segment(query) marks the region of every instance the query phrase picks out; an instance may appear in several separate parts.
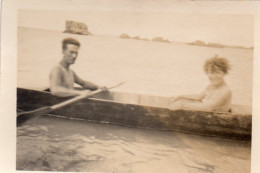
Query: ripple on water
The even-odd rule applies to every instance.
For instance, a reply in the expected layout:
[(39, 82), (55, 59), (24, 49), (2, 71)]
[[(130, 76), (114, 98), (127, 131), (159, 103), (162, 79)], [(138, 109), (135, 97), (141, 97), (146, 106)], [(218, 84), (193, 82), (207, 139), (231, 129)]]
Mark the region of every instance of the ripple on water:
[[(250, 144), (243, 144), (239, 145), (230, 140), (205, 138), (170, 132), (165, 132), (128, 128), (104, 124), (99, 124), (46, 117), (43, 117), (36, 122), (17, 128), (17, 170), (24, 170), (53, 171), (89, 171), (126, 172), (160, 172), (162, 171), (168, 173), (176, 172), (185, 173), (207, 172), (222, 173), (231, 171), (229, 172), (250, 172)], [(242, 155), (234, 154), (237, 151), (242, 151)]]

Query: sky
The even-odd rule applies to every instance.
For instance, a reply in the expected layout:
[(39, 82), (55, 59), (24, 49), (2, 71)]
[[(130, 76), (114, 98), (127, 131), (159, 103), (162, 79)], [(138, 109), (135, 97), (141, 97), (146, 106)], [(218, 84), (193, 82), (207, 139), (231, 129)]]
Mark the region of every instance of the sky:
[(207, 42), (219, 43), (227, 45), (235, 45), (249, 47), (253, 46), (254, 32), (254, 19), (252, 15), (238, 14), (218, 14), (180, 13), (157, 11), (123, 11), (115, 10), (111, 11), (107, 10), (97, 11), (99, 10), (93, 11), (87, 10), (83, 11), (73, 10), (66, 11), (56, 10), (19, 10), (18, 15), (18, 26), (23, 27), (29, 27), (43, 29), (64, 31), (65, 27), (65, 20), (71, 20), (78, 21), (87, 24), (89, 31), (95, 35), (101, 35), (118, 36), (123, 33), (126, 33), (131, 36), (138, 36), (142, 38), (146, 38), (151, 39), (155, 37), (163, 37), (172, 41), (183, 42), (192, 42), (197, 40), (201, 40)]

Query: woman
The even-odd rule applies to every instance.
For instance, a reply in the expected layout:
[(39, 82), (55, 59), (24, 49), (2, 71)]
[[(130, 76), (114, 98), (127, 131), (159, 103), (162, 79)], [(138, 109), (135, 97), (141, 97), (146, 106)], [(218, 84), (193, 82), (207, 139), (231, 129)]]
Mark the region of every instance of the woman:
[(217, 56), (214, 57), (209, 59), (205, 62), (204, 67), (205, 72), (207, 75), (209, 79), (210, 83), (203, 92), (198, 94), (192, 95), (184, 95), (172, 98), (171, 101), (170, 109), (174, 110), (179, 109), (191, 110), (206, 111), (214, 111), (227, 112), (231, 110), (231, 101), (232, 93), (228, 86), (226, 84), (224, 78), (230, 68), (229, 62), (225, 58), (221, 58)]

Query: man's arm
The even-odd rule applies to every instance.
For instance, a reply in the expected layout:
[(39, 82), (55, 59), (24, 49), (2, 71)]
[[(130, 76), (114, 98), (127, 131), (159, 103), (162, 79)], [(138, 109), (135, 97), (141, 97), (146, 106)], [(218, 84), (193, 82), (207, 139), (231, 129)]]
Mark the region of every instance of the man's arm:
[(77, 76), (75, 72), (73, 72), (74, 76), (75, 82), (76, 83), (82, 86), (84, 89), (95, 90), (101, 87), (99, 87), (99, 86), (95, 84), (84, 80)]
[(62, 77), (60, 69), (56, 68), (55, 68), (51, 71), (50, 76), (50, 89), (52, 94), (57, 96), (62, 97), (74, 96), (79, 95), (83, 93), (82, 91), (79, 91), (72, 89), (67, 88), (62, 85)]

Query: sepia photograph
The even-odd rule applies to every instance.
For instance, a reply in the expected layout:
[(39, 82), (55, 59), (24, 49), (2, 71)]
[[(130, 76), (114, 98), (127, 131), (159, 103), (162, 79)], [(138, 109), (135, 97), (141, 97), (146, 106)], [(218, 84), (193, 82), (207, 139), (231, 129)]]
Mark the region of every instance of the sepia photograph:
[(18, 48), (17, 135), (17, 170), (60, 171), (152, 172), (158, 172), (163, 167), (165, 172), (172, 172), (172, 164), (175, 171), (183, 173), (194, 172), (250, 172), (250, 144), (252, 119), (253, 33), (253, 15), (201, 14), (177, 14), (171, 13), (99, 11), (62, 11), (18, 10)]
[(17, 55), (16, 76), (15, 171), (87, 172), (134, 173), (153, 173), (157, 172), (172, 173), (250, 173), (252, 162), (252, 130), (254, 106), (253, 96), (255, 49), (255, 15), (248, 13), (179, 12), (162, 8), (147, 7), (135, 6), (129, 0), (127, 11), (122, 5), (90, 3), (95, 8), (65, 9), (16, 8), (16, 46)]

